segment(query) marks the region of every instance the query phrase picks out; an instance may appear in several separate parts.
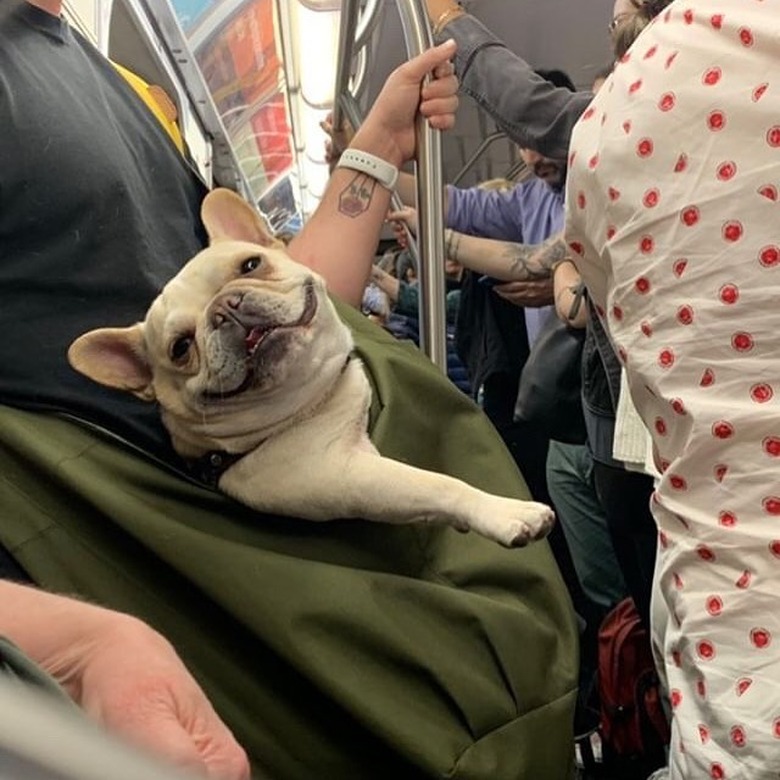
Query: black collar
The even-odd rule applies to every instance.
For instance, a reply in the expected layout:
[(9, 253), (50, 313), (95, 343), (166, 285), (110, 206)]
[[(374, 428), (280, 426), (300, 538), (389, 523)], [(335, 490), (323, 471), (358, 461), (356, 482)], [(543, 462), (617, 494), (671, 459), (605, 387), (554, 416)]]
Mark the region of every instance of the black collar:
[(243, 457), (247, 453), (230, 453), (215, 450), (207, 453), (196, 459), (187, 461), (188, 467), (193, 477), (202, 483), (214, 489), (218, 487), (219, 480), (226, 470)]

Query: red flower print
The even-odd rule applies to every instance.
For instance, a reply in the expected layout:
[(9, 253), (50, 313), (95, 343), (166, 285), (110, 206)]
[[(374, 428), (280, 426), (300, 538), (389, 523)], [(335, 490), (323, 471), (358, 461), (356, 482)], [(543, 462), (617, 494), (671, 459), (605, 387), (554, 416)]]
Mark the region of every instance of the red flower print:
[(739, 300), (739, 290), (736, 284), (726, 284), (721, 287), (719, 291), (719, 298), (721, 302), (727, 305), (733, 305)]
[(718, 132), (724, 128), (726, 124), (726, 116), (723, 110), (718, 109), (711, 111), (707, 118), (707, 125), (710, 130), (714, 132)]
[(750, 642), (758, 649), (765, 649), (771, 644), (772, 640), (771, 633), (766, 628), (760, 627), (756, 627), (750, 630)]
[(648, 158), (653, 154), (654, 146), (652, 139), (648, 138), (643, 138), (638, 143), (636, 149), (637, 155), (641, 158)]
[(746, 692), (751, 686), (753, 682), (752, 678), (740, 678), (737, 682), (735, 686), (735, 691), (737, 696), (740, 697), (746, 693)]
[(730, 730), (730, 738), (733, 745), (738, 748), (741, 748), (745, 746), (747, 741), (746, 734), (744, 727), (740, 725), (734, 725)]
[(703, 660), (707, 661), (711, 660), (715, 657), (716, 653), (714, 644), (708, 640), (701, 640), (696, 647), (697, 655)]
[(691, 306), (687, 305), (684, 305), (678, 308), (677, 315), (677, 319), (680, 324), (685, 325), (689, 325), (693, 322), (694, 316), (693, 310)]
[(752, 98), (753, 102), (758, 102), (763, 96), (768, 88), (769, 84), (765, 82), (761, 84), (754, 89), (752, 93)]
[(759, 263), (764, 267), (768, 268), (776, 266), (780, 261), (780, 247), (773, 245), (769, 245), (762, 248), (759, 253)]
[(725, 780), (726, 776), (725, 771), (720, 763), (716, 762), (713, 762), (710, 767), (710, 777), (714, 780)]
[(707, 368), (703, 373), (699, 383), (701, 387), (707, 387), (712, 386), (715, 382), (715, 375), (711, 368)]
[(762, 442), (762, 446), (767, 455), (774, 457), (780, 457), (780, 437), (776, 436), (766, 436)]
[(749, 333), (741, 332), (733, 334), (732, 341), (732, 345), (733, 349), (739, 352), (748, 352), (752, 350), (754, 346), (754, 342), (752, 337)]
[(722, 613), (723, 607), (723, 600), (718, 596), (713, 595), (707, 598), (705, 607), (707, 612), (711, 615), (717, 617)]
[(733, 178), (737, 171), (736, 163), (732, 161), (724, 161), (718, 166), (716, 174), (717, 178), (722, 181), (728, 181)]
[(720, 420), (712, 425), (712, 435), (716, 438), (724, 440), (730, 438), (734, 435), (734, 428), (732, 424), (724, 420)]
[(695, 225), (700, 219), (700, 212), (697, 206), (687, 206), (681, 211), (680, 218), (684, 225), (691, 227)]
[(729, 511), (721, 511), (718, 516), (718, 520), (720, 525), (724, 527), (734, 527), (737, 523), (737, 517), (733, 512)]
[(698, 556), (703, 560), (707, 562), (714, 562), (716, 559), (715, 553), (711, 549), (705, 545), (699, 545), (696, 549)]
[(730, 242), (736, 242), (742, 238), (744, 230), (742, 223), (737, 220), (731, 220), (724, 223), (722, 227), (722, 235), (724, 240)]
[(722, 72), (720, 67), (709, 67), (704, 73), (702, 77), (702, 83), (706, 86), (714, 86), (719, 82), (722, 76)]
[(676, 101), (676, 97), (674, 92), (665, 92), (661, 97), (658, 104), (658, 108), (663, 112), (667, 112), (671, 110), (675, 107)]
[(767, 496), (762, 501), (762, 507), (767, 514), (774, 515), (780, 515), (780, 497), (774, 496)]
[(742, 27), (739, 31), (739, 36), (741, 43), (745, 46), (753, 46), (754, 42), (754, 37), (752, 31), (746, 27)]

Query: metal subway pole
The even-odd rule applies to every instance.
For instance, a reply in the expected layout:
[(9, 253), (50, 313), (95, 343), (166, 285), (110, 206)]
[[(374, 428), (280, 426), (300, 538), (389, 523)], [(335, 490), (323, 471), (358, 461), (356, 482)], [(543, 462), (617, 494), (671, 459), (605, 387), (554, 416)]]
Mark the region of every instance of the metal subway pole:
[[(446, 313), (444, 269), (442, 172), (440, 131), (431, 129), (421, 117), (417, 125), (417, 192), (419, 232), (416, 242), (410, 241), (410, 249), (418, 264), (420, 299), (420, 348), (436, 366), (446, 373)], [(354, 53), (359, 11), (359, 0), (342, 0), (333, 119), (334, 128), (340, 128), (345, 118), (357, 129), (362, 120), (357, 102), (349, 92), (350, 71)], [(398, 6), (409, 58), (432, 46), (432, 37), (423, 0), (398, 0)], [(399, 208), (402, 204), (394, 193), (393, 208)]]
[[(420, 347), (436, 366), (446, 373), (447, 363), (446, 338), (446, 313), (443, 233), (444, 229), (441, 132), (430, 128), (425, 120), (419, 116), (417, 123), (417, 196), (419, 232), (418, 238), (420, 301)], [(416, 56), (432, 46), (433, 40), (424, 0), (397, 0), (398, 7), (409, 57)]]

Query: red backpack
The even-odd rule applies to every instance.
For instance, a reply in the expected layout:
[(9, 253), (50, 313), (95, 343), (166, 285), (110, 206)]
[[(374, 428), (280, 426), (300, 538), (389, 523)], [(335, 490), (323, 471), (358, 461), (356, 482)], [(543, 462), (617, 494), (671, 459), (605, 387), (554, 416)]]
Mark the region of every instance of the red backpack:
[(600, 705), (600, 731), (606, 759), (608, 755), (616, 760), (659, 766), (665, 762), (665, 750), (670, 738), (669, 723), (662, 705), (662, 693), (652, 654), (648, 631), (644, 628), (632, 599), (628, 598), (618, 604), (605, 618), (599, 630), (598, 643), (598, 666)]

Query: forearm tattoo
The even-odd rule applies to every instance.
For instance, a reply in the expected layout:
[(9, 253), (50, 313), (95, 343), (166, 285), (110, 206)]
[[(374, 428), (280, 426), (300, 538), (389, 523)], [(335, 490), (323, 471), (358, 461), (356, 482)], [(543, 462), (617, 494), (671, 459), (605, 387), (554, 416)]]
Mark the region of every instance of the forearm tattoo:
[(358, 173), (340, 194), (339, 199), (338, 211), (346, 216), (354, 218), (364, 213), (369, 209), (377, 183), (375, 179), (363, 173)]
[(568, 256), (568, 248), (562, 236), (554, 236), (540, 245), (522, 245), (511, 243), (505, 243), (501, 256), (506, 258), (510, 270), (514, 278), (520, 280), (536, 280), (549, 278), (555, 265)]

